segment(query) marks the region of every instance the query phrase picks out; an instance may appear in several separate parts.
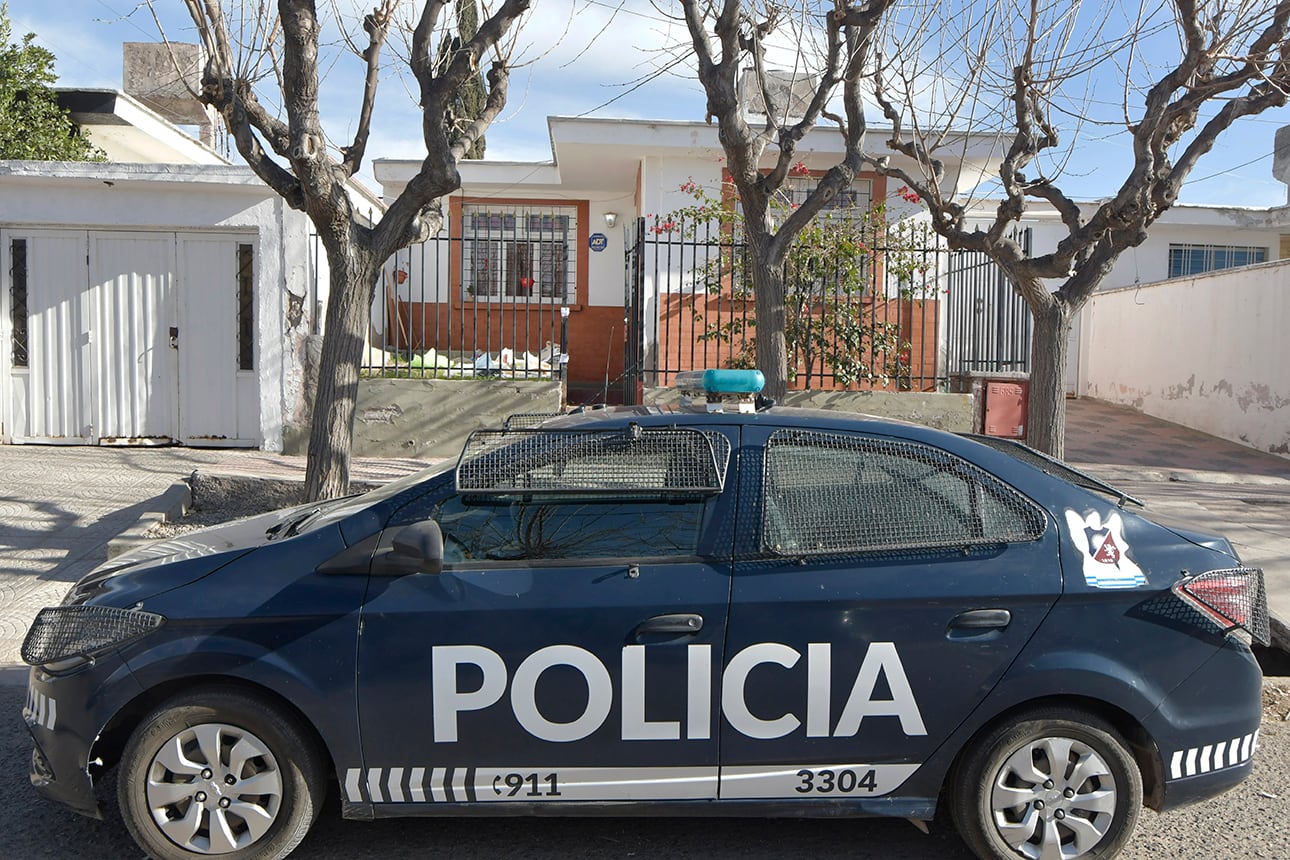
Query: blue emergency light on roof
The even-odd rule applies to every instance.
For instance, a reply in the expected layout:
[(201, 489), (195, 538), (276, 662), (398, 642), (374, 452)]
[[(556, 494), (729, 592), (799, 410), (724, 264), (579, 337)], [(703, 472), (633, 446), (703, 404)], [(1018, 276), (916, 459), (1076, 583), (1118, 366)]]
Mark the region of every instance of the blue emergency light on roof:
[(706, 402), (706, 409), (710, 412), (723, 411), (726, 404), (734, 404), (740, 412), (755, 412), (756, 395), (763, 389), (765, 382), (763, 374), (757, 370), (719, 369), (707, 369), (678, 373), (674, 387), (692, 402), (702, 396)]

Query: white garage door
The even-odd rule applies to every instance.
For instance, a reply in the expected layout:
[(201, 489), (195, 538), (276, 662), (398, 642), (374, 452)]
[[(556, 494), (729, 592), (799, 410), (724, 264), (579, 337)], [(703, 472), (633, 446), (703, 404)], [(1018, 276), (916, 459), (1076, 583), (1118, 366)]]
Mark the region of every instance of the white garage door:
[[(151, 232), (7, 230), (0, 239), (10, 276), (5, 316), (10, 347), (5, 425), (12, 441), (99, 444), (197, 444), (258, 445), (258, 395), (251, 324), (254, 246), (250, 237), (222, 234), (183, 234)], [(23, 304), (26, 309), (25, 331), (20, 318)]]

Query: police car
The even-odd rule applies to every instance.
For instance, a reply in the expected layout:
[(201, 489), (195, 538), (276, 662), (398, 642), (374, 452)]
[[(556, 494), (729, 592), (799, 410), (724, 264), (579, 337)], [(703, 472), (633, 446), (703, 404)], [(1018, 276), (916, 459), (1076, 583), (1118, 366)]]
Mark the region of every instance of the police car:
[(755, 407), (756, 372), (705, 371), (683, 379), (697, 407), (611, 409), (563, 417), (534, 428), (477, 432), (456, 462), (357, 496), (238, 521), (107, 562), (36, 619), (22, 650), (32, 667), (25, 716), (35, 742), (30, 777), (40, 793), (94, 817), (109, 790), (137, 843), (153, 858), (284, 858), (301, 841), (330, 791), (347, 818), (485, 815), (611, 815), (898, 816), (921, 824), (945, 810), (980, 858), (1111, 857), (1127, 843), (1142, 805), (1163, 811), (1225, 791), (1249, 775), (1258, 740), (1261, 677), (1249, 645), (1269, 635), (1261, 571), (1243, 566), (1226, 539), (1158, 525), (1136, 513), (1133, 499), (1018, 444), (840, 413)]

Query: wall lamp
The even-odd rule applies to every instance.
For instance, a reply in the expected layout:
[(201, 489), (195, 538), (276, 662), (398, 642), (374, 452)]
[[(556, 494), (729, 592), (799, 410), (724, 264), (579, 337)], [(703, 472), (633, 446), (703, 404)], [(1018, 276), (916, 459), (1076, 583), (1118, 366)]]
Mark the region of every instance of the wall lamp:
[(605, 222), (608, 228), (613, 228), (616, 224), (618, 217), (618, 213), (614, 212), (607, 212), (603, 214)]

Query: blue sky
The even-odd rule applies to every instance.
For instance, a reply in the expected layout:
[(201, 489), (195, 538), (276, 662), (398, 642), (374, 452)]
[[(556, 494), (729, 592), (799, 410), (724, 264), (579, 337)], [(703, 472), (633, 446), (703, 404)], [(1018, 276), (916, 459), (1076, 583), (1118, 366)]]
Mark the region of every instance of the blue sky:
[[(653, 74), (668, 58), (659, 48), (686, 39), (684, 27), (644, 0), (537, 0), (536, 12), (521, 36), (519, 52), (527, 64), (513, 73), (507, 110), (487, 134), (488, 158), (543, 161), (551, 156), (545, 118), (556, 115), (702, 120), (705, 104), (700, 87), (683, 66), (671, 73)], [(61, 86), (120, 87), (122, 42), (156, 40), (158, 31), (146, 6), (136, 0), (8, 0), (14, 33), (36, 32), (39, 43), (55, 52)], [(1239, 123), (1199, 164), (1181, 195), (1184, 203), (1273, 206), (1286, 204), (1286, 186), (1271, 176), (1273, 138), (1277, 127), (1290, 124), (1290, 109), (1278, 109)], [(1075, 196), (1086, 200), (1113, 193), (1129, 169), (1130, 142), (1104, 129), (1084, 128), (1062, 185)], [(368, 156), (420, 158), (419, 115), (405, 80), (388, 74), (383, 80)], [(352, 117), (357, 114), (360, 70), (357, 58), (340, 57), (324, 81), (324, 124), (341, 144), (352, 131)], [(169, 38), (178, 41), (197, 41), (181, 0), (157, 0)], [(1092, 92), (1089, 110), (1114, 113), (1119, 86), (1111, 79)], [(336, 0), (341, 9), (366, 9), (371, 1)], [(1099, 92), (1115, 93), (1099, 99)]]

